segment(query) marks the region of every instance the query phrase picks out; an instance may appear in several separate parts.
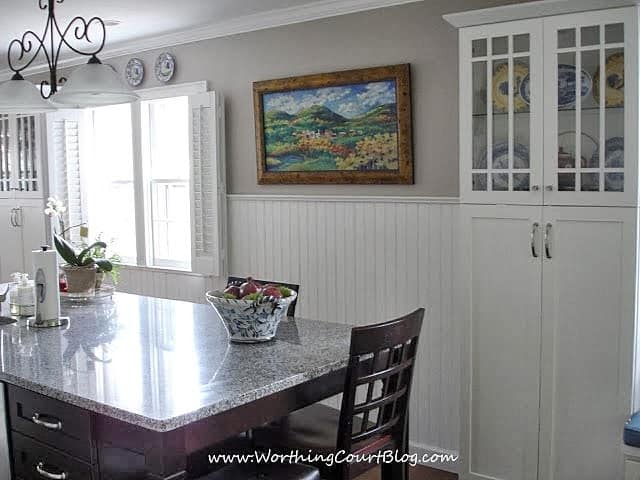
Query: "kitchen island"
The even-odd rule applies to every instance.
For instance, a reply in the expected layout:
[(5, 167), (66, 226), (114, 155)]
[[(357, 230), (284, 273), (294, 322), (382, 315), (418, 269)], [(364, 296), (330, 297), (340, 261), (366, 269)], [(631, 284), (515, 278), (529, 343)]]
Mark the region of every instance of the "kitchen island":
[(340, 392), (348, 357), (350, 328), (339, 324), (295, 318), (282, 320), (275, 341), (262, 344), (230, 344), (222, 322), (211, 306), (118, 293), (113, 298), (94, 303), (63, 303), (63, 314), (70, 317), (70, 326), (50, 329), (30, 329), (24, 320), (0, 328), (0, 380), (4, 383), (15, 479), (44, 478), (43, 471), (58, 478), (67, 471), (66, 478), (118, 480), (141, 479), (176, 480), (190, 477), (189, 458), (193, 454), (249, 429), (284, 416), (289, 412)]

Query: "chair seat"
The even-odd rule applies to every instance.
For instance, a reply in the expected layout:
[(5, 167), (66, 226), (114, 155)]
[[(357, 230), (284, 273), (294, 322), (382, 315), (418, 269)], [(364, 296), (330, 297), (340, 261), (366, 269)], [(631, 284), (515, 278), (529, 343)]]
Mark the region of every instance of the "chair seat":
[[(278, 422), (254, 430), (253, 434), (257, 446), (264, 448), (273, 448), (304, 451), (311, 450), (317, 453), (332, 453), (336, 451), (337, 436), (340, 414), (340, 410), (321, 404), (317, 403), (292, 413)], [(364, 453), (381, 449), (391, 443), (391, 437), (387, 435), (361, 442), (352, 446), (352, 452)], [(362, 424), (360, 419), (356, 417), (354, 421), (354, 429), (359, 430)]]
[(269, 465), (230, 465), (197, 480), (301, 480), (321, 480), (319, 471), (312, 467), (300, 464), (271, 464)]

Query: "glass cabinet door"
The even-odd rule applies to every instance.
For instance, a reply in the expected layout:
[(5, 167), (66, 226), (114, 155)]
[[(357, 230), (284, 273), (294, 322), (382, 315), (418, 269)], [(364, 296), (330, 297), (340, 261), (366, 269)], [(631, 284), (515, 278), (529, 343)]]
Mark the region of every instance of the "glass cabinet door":
[(462, 141), (466, 146), (461, 171), (462, 199), (481, 202), (494, 201), (504, 201), (528, 203), (539, 199), (542, 168), (541, 155), (541, 129), (537, 122), (541, 108), (542, 95), (540, 85), (542, 77), (541, 59), (540, 22), (535, 22), (513, 22), (508, 25), (485, 26), (480, 30), (469, 29), (465, 31), (466, 53), (462, 58), (461, 73), (468, 81), (462, 98), (467, 100), (467, 108), (462, 109)]
[(625, 140), (627, 136), (630, 99), (636, 94), (625, 78), (637, 78), (629, 69), (630, 54), (625, 59), (625, 39), (630, 25), (626, 24), (625, 15), (615, 12), (596, 12), (549, 19), (545, 21), (545, 85), (548, 89), (545, 122), (549, 127), (547, 131), (545, 161), (545, 203), (615, 205), (632, 202), (635, 195), (635, 184), (632, 180), (638, 162), (631, 160), (629, 141)]
[(40, 144), (39, 121), (38, 117), (31, 115), (0, 115), (0, 198), (7, 198), (37, 196), (41, 196), (40, 173)]

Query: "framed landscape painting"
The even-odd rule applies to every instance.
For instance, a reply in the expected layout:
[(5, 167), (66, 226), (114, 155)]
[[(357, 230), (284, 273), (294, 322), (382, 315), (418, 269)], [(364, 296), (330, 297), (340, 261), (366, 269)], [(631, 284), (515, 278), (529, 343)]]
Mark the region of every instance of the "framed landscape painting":
[(397, 65), (256, 82), (253, 85), (259, 184), (316, 184), (320, 183), (367, 184), (413, 184), (413, 172), (411, 125), (410, 72), (409, 64)]

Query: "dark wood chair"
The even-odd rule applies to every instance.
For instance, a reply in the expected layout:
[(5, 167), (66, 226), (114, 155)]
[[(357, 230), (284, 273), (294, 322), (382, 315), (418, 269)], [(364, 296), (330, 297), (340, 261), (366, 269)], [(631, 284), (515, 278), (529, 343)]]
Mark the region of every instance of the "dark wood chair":
[[(288, 288), (299, 294), (300, 285), (288, 283), (285, 282), (254, 279), (254, 281), (260, 284), (264, 285), (269, 284), (273, 284), (283, 286)], [(239, 285), (246, 282), (246, 277), (229, 276), (227, 281), (227, 285)], [(287, 311), (287, 316), (291, 317), (295, 316), (295, 311), (298, 299), (297, 297), (290, 305)]]
[[(395, 450), (402, 454), (408, 452), (408, 408), (419, 336), (425, 311), (421, 308), (406, 316), (380, 324), (354, 328), (352, 332), (349, 363), (347, 369), (341, 409), (337, 410), (321, 404), (315, 404), (295, 412), (276, 423), (254, 430), (254, 438), (259, 448), (270, 448), (283, 452), (294, 450), (324, 454), (342, 451), (362, 455)], [(354, 478), (369, 469), (375, 467), (376, 463), (343, 463), (331, 467), (321, 464), (315, 465), (320, 469), (323, 479), (345, 480)], [(407, 478), (407, 464), (391, 463), (381, 463), (383, 480), (401, 480)]]

